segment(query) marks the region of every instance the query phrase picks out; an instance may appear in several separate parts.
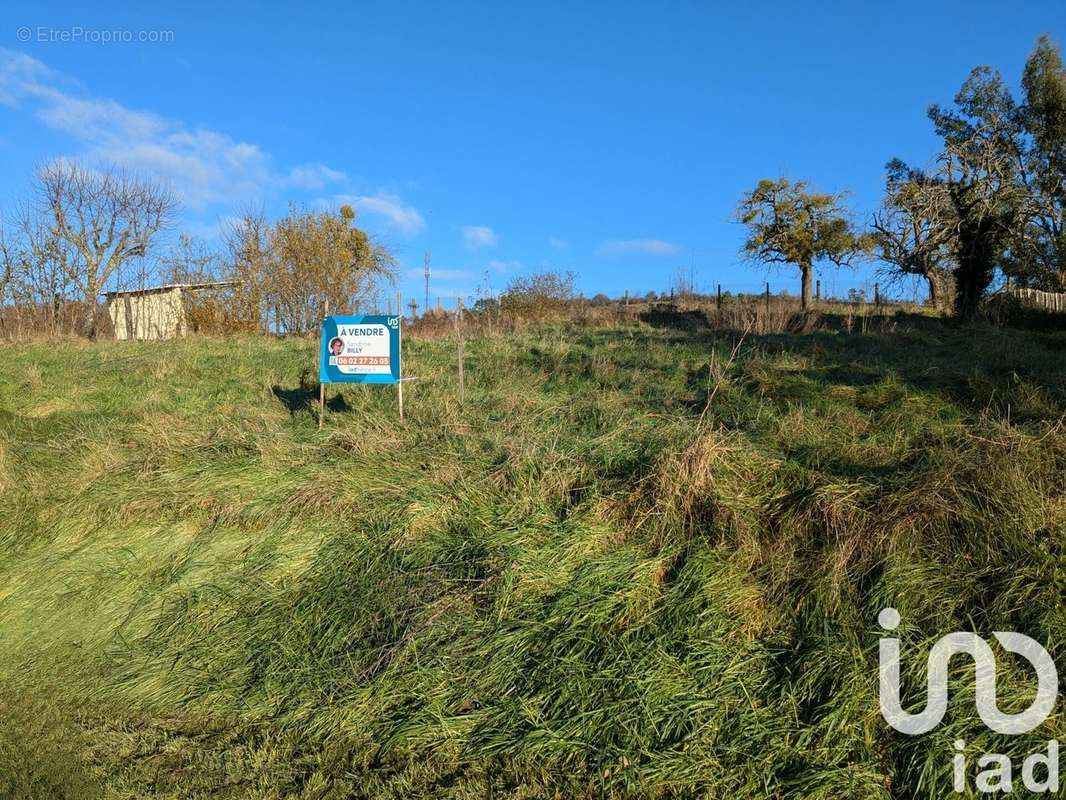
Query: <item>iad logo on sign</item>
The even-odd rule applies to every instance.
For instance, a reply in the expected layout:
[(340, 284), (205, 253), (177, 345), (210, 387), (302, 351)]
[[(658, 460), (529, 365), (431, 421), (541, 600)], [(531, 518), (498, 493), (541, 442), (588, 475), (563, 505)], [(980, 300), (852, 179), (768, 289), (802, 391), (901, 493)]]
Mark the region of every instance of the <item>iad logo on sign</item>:
[(399, 318), (392, 316), (331, 316), (323, 320), (320, 362), (320, 383), (397, 383), (400, 379), (400, 343)]

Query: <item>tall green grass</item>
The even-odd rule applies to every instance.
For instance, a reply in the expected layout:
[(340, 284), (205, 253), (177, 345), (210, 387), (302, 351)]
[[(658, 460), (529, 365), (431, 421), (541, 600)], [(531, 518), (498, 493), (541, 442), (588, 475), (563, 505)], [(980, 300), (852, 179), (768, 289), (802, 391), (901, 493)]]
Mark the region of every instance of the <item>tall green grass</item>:
[[(203, 797), (600, 797), (887, 798), (948, 796), (953, 739), (981, 751), (1027, 754), (1066, 728), (1060, 713), (1028, 737), (1001, 737), (984, 730), (973, 709), (972, 669), (956, 664), (950, 714), (938, 731), (915, 739), (894, 734), (881, 719), (877, 702), (877, 611), (889, 604), (901, 609), (908, 696), (924, 693), (924, 649), (950, 630), (1022, 630), (1043, 642), (1064, 665), (1066, 443), (1060, 419), (1066, 410), (1065, 336), (902, 322), (889, 333), (756, 336), (642, 325), (595, 329), (550, 328), (467, 341), (466, 403), (456, 402), (454, 341), (406, 341), (407, 421), (399, 423), (391, 388), (333, 387), (325, 430), (316, 429), (315, 342), (261, 339), (16, 346), (5, 349), (0, 384), (0, 767), (14, 796)], [(1025, 706), (1032, 676), (1015, 664), (999, 680), (1003, 706)]]

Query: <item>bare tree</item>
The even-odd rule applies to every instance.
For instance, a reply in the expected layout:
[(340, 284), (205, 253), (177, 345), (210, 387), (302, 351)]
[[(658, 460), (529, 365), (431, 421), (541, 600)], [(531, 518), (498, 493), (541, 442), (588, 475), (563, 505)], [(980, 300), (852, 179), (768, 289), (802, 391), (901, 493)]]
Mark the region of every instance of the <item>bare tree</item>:
[(9, 335), (7, 328), (7, 310), (10, 299), (12, 308), (15, 308), (17, 302), (14, 291), (16, 270), (19, 262), (16, 248), (9, 236), (1, 218), (0, 220), (0, 335), (5, 336)]
[(162, 273), (164, 280), (174, 283), (200, 283), (218, 280), (218, 256), (206, 242), (182, 232), (177, 241), (161, 258)]
[(68, 246), (58, 238), (45, 219), (31, 207), (20, 205), (13, 213), (5, 218), (0, 225), (0, 266), (3, 288), (0, 294), (5, 303), (10, 300), (20, 325), (27, 320), (32, 331), (55, 334), (63, 329), (72, 287), (69, 265), (73, 262)]
[(117, 171), (92, 171), (74, 162), (56, 161), (40, 167), (37, 172), (39, 199), (47, 214), (54, 237), (70, 247), (72, 257), (67, 264), (70, 275), (89, 308), (89, 336), (94, 336), (97, 329), (98, 296), (108, 279), (130, 259), (146, 256), (153, 237), (170, 222), (177, 203), (168, 189), (149, 180)]
[(888, 265), (887, 277), (918, 276), (927, 281), (930, 304), (939, 309), (951, 303), (949, 293), (954, 265), (952, 251), (956, 227), (954, 211), (943, 182), (918, 170), (912, 170), (896, 158), (887, 165), (886, 195), (881, 210), (875, 214), (872, 225), (880, 259)]
[[(236, 283), (227, 298), (227, 328), (249, 332), (258, 332), (268, 330), (269, 318), (267, 283), (271, 270), (271, 228), (262, 210), (246, 209), (239, 219), (228, 224), (223, 232), (223, 239), (228, 277)], [(279, 315), (274, 311), (275, 320)]]

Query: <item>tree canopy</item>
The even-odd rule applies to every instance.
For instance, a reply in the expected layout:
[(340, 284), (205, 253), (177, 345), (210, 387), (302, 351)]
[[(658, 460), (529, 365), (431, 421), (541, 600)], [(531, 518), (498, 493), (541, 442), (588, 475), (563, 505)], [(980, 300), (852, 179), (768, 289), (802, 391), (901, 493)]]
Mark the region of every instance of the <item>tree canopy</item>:
[(761, 180), (754, 189), (743, 196), (737, 210), (737, 219), (748, 227), (749, 233), (742, 249), (743, 255), (750, 260), (766, 264), (793, 264), (801, 270), (801, 307), (808, 308), (811, 302), (811, 284), (814, 265), (823, 260), (838, 266), (848, 265), (869, 251), (870, 239), (857, 231), (845, 203), (846, 193), (826, 194), (812, 191), (806, 182), (783, 178)]
[(930, 170), (913, 169), (897, 159), (889, 161), (884, 204), (873, 223), (881, 258), (899, 274), (922, 275), (929, 283), (931, 299), (938, 300), (947, 284), (954, 285), (953, 307), (961, 318), (972, 318), (998, 274), (1008, 277), (1017, 284), (1052, 291), (1066, 291), (1066, 182), (1066, 74), (1058, 47), (1042, 36), (1026, 63), (1022, 83), (1024, 101), (1018, 104), (998, 72), (986, 66), (974, 68), (956, 95), (952, 107), (931, 106), (928, 115), (943, 145)]

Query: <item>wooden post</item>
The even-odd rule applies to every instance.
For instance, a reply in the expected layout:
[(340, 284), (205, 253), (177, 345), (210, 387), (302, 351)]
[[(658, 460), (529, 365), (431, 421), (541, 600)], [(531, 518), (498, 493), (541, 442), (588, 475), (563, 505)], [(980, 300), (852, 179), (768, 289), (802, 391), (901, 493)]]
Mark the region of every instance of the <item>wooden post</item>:
[(767, 281), (765, 292), (765, 307), (768, 316), (770, 312), (770, 286)]
[(874, 302), (875, 306), (880, 306), (881, 302), (879, 288), (879, 284), (875, 282), (874, 289)]
[(456, 325), (458, 336), (458, 377), (459, 399), (460, 405), (464, 404), (465, 396), (464, 365), (464, 340), (462, 324), (463, 310), (463, 301), (460, 296), (457, 300), (457, 308)]
[[(325, 409), (325, 383), (320, 380), (319, 426), (319, 430), (323, 429)], [(324, 309), (323, 324), (326, 317), (329, 317), (329, 302), (327, 298), (324, 303)], [(322, 357), (320, 352), (320, 359)]]
[(404, 419), (403, 388), (402, 365), (403, 364), (402, 351), (402, 336), (403, 318), (402, 309), (403, 309), (401, 292), (397, 290), (398, 328), (398, 346), (399, 362), (397, 388), (399, 418), (402, 423)]
[(716, 308), (720, 311), (722, 307), (722, 296), (721, 285), (719, 282), (717, 285), (717, 289)]
[(820, 302), (820, 279), (816, 280), (815, 291), (815, 300)]

